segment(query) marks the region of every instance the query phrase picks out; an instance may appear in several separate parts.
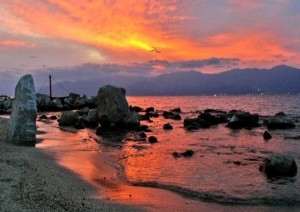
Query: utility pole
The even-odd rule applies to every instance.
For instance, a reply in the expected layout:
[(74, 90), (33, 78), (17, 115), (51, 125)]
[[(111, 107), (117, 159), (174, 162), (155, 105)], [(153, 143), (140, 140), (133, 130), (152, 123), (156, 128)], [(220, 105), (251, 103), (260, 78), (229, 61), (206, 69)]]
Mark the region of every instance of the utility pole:
[(50, 94), (50, 99), (52, 99), (52, 79), (50, 74), (49, 76), (49, 80)]

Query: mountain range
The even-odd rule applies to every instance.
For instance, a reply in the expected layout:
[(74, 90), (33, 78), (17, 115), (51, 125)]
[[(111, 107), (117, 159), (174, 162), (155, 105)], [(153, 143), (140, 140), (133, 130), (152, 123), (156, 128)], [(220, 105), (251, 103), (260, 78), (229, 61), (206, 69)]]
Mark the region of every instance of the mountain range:
[(87, 80), (65, 81), (53, 85), (54, 93), (57, 95), (65, 95), (60, 91), (63, 86), (69, 91), (81, 94), (92, 95), (96, 95), (99, 88), (107, 84), (123, 87), (127, 90), (127, 95), (182, 95), (220, 95), (225, 94), (229, 95), (260, 94), (262, 93), (267, 94), (300, 94), (300, 69), (284, 65), (280, 65), (270, 69), (259, 69), (255, 68), (239, 69), (234, 69), (229, 71), (216, 74), (206, 74), (196, 71), (177, 72), (164, 74), (154, 77), (111, 75)]

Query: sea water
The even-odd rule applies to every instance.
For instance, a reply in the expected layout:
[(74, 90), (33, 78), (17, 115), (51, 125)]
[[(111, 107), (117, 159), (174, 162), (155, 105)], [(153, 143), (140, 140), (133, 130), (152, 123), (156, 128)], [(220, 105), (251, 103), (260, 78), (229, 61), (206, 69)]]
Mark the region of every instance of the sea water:
[[(299, 167), (300, 163), (300, 149), (299, 145), (300, 127), (300, 96), (225, 96), (209, 97), (205, 96), (189, 97), (126, 97), (130, 105), (146, 108), (152, 106), (160, 113), (178, 107), (182, 110), (182, 120), (177, 121), (163, 118), (160, 114), (159, 118), (152, 118), (152, 122), (142, 121), (142, 124), (148, 125), (152, 132), (146, 132), (147, 136), (157, 136), (158, 142), (154, 144), (139, 140), (136, 132), (123, 133), (118, 135), (104, 136), (96, 136), (94, 130), (86, 129), (72, 132), (64, 131), (57, 127), (57, 122), (38, 122), (39, 129), (48, 133), (39, 135), (43, 141), (37, 147), (51, 150), (57, 153), (57, 159), (60, 164), (77, 173), (87, 180), (97, 179), (97, 173), (102, 171), (97, 169), (97, 158), (105, 157), (116, 170), (120, 179), (125, 183), (138, 186), (147, 186), (168, 189), (200, 200), (231, 204), (245, 204), (255, 205), (259, 204), (274, 205), (300, 205), (300, 176), (299, 172), (295, 177), (287, 177), (269, 178), (263, 173), (259, 171), (259, 167), (265, 158), (274, 153), (279, 153), (293, 156)], [(183, 126), (183, 118), (197, 116), (199, 112), (208, 108), (229, 111), (234, 109), (247, 111), (265, 116), (271, 116), (282, 111), (296, 121), (296, 128), (288, 130), (274, 130), (270, 131), (273, 137), (270, 141), (265, 141), (262, 135), (266, 129), (265, 125), (251, 130), (242, 129), (238, 130), (233, 130), (225, 127), (226, 124), (220, 124), (207, 129), (201, 129), (193, 131), (186, 131)], [(183, 152), (187, 150), (194, 150), (194, 156), (187, 158), (174, 158), (172, 152)], [(167, 123), (173, 124), (173, 130), (165, 131), (162, 126)]]

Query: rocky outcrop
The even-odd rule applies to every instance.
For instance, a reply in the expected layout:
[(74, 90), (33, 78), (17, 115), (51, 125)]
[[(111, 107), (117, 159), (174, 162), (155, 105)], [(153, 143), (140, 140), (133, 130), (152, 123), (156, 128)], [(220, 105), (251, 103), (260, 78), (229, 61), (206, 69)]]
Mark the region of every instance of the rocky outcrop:
[(135, 112), (130, 112), (127, 101), (125, 97), (126, 90), (123, 88), (119, 88), (109, 85), (104, 86), (99, 89), (97, 98), (98, 104), (97, 108), (98, 112), (98, 119), (100, 123), (103, 128), (108, 128), (113, 125), (117, 126), (128, 127), (130, 128), (131, 125), (139, 125), (139, 114)]
[(36, 96), (34, 84), (33, 79), (31, 75), (26, 75), (21, 78), (16, 87), (15, 92), (15, 99), (13, 103), (11, 116), (10, 117), (8, 131), (8, 141), (15, 144), (19, 145), (34, 146), (36, 142), (36, 119), (37, 115)]
[(265, 159), (263, 164), (260, 167), (260, 171), (264, 171), (267, 175), (271, 177), (276, 176), (295, 176), (297, 172), (297, 166), (295, 161), (293, 157), (279, 154), (275, 153), (277, 154), (272, 154), (270, 157)]

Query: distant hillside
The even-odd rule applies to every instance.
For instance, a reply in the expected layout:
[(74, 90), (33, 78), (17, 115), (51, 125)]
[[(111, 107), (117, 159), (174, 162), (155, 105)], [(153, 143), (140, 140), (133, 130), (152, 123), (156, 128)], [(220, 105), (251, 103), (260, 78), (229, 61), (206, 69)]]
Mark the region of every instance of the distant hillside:
[[(92, 80), (80, 80), (71, 82), (67, 82), (60, 83), (70, 91), (90, 95), (96, 95), (99, 87), (108, 84), (126, 88), (127, 92), (127, 95), (203, 95), (226, 94), (231, 95), (254, 94), (262, 93), (269, 94), (282, 94), (287, 93), (296, 94), (300, 93), (300, 69), (282, 65), (269, 69), (257, 69), (253, 68), (245, 69), (236, 69), (217, 74), (205, 74), (195, 71), (170, 73), (157, 76), (158, 77), (149, 78), (126, 76), (117, 76), (103, 77), (99, 79), (96, 78)], [(54, 90), (57, 89), (56, 93), (60, 95), (60, 85), (54, 85)]]
[(231, 94), (233, 95), (263, 93), (270, 94), (276, 94), (291, 93), (295, 94), (300, 93), (300, 69), (295, 68), (281, 65), (283, 66), (277, 66), (271, 69), (238, 69), (216, 74), (204, 74), (196, 71), (172, 73), (170, 74), (164, 74), (142, 82), (139, 82), (128, 87), (128, 94), (133, 95), (202, 95), (225, 94)]

